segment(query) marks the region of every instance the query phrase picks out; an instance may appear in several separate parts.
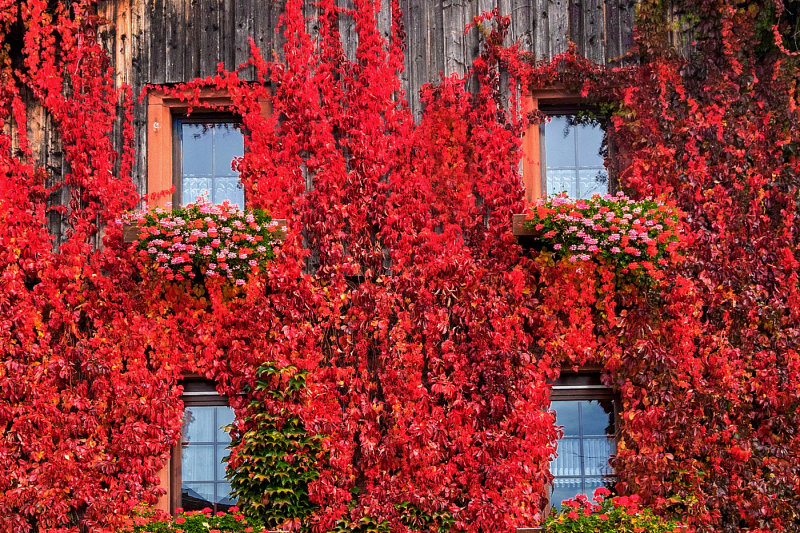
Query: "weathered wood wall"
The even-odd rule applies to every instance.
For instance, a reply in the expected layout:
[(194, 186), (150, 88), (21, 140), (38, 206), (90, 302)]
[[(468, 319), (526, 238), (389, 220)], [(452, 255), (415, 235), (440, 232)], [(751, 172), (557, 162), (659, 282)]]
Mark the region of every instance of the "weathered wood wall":
[[(632, 45), (635, 0), (401, 0), (407, 41), (404, 81), (406, 96), (415, 114), (421, 112), (418, 94), (423, 84), (437, 81), (441, 74), (463, 73), (479, 52), (478, 29), (464, 33), (464, 28), (478, 14), (498, 7), (501, 13), (511, 15), (509, 43), (516, 41), (539, 57), (550, 57), (565, 50), (571, 40), (585, 56), (599, 63), (611, 63), (624, 55)], [(100, 37), (112, 55), (118, 82), (130, 84), (137, 95), (145, 84), (173, 83), (215, 74), (218, 62), (231, 70), (249, 58), (249, 39), (253, 38), (266, 57), (281, 49), (281, 39), (276, 30), (285, 0), (100, 0), (99, 13), (108, 21), (101, 30)], [(142, 193), (145, 187), (146, 137), (144, 106), (138, 105), (136, 115), (137, 161), (134, 178)], [(353, 55), (357, 44), (354, 26), (349, 16), (340, 19), (340, 31), (348, 54)], [(385, 34), (389, 33), (391, 22), (390, 10), (384, 5), (378, 21)], [(338, 0), (343, 7), (352, 7), (354, 0)], [(312, 20), (315, 7), (309, 6), (307, 15)]]
[[(253, 38), (266, 57), (281, 51), (282, 41), (276, 30), (285, 0), (99, 0), (98, 11), (103, 21), (97, 35), (110, 54), (118, 84), (129, 84), (137, 96), (146, 84), (167, 84), (215, 74), (218, 62), (231, 70), (249, 58), (249, 39)], [(550, 57), (566, 49), (570, 41), (575, 42), (580, 52), (598, 63), (614, 63), (632, 47), (635, 0), (400, 0), (407, 38), (405, 68), (403, 79), (406, 96), (415, 115), (420, 113), (419, 90), (425, 83), (436, 82), (441, 75), (462, 74), (479, 52), (478, 29), (464, 33), (464, 28), (477, 15), (498, 6), (501, 13), (512, 16), (508, 44), (516, 41), (540, 58)], [(30, 101), (28, 131), (40, 156), (38, 162), (52, 173), (52, 185), (60, 182), (64, 166), (57, 133), (49, 117)], [(143, 102), (135, 106), (135, 138), (137, 153), (132, 179), (141, 193), (147, 193), (147, 147), (146, 108)], [(354, 57), (357, 41), (353, 21), (344, 15), (339, 22), (346, 53)], [(64, 218), (54, 213), (49, 223), (57, 241), (64, 231)], [(388, 36), (391, 24), (391, 13), (385, 5), (378, 18), (381, 29)], [(51, 198), (51, 204), (65, 204), (69, 191), (63, 190)], [(337, 0), (342, 7), (353, 8), (353, 0)], [(315, 7), (309, 5), (306, 15), (313, 21)]]
[[(575, 42), (585, 56), (599, 63), (607, 63), (623, 55), (631, 47), (635, 0), (400, 0), (407, 37), (405, 83), (406, 92), (416, 111), (418, 105), (415, 96), (422, 85), (439, 79), (439, 74), (463, 73), (478, 53), (478, 30), (464, 34), (464, 28), (478, 14), (498, 7), (501, 13), (511, 15), (509, 43), (519, 40), (524, 48), (533, 52), (539, 57), (550, 57), (566, 49), (569, 41)], [(276, 31), (284, 0), (101, 0), (100, 12), (109, 22), (102, 36), (114, 56), (119, 81), (125, 81), (137, 89), (147, 83), (171, 83), (215, 74), (218, 62), (231, 69), (249, 58), (249, 37), (253, 39), (266, 56), (282, 45)], [(358, 42), (351, 19), (343, 17), (339, 24), (346, 50), (352, 55)], [(389, 32), (391, 16), (385, 4), (378, 21), (385, 33)], [(341, 6), (351, 8), (354, 0), (338, 0)], [(315, 8), (309, 6), (307, 16), (313, 17)]]

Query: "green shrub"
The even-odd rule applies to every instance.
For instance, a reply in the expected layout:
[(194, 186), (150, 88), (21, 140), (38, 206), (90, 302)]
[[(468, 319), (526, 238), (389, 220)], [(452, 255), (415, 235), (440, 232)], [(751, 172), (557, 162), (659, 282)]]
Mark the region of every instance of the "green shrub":
[(312, 513), (316, 507), (309, 499), (308, 484), (319, 476), (316, 463), (323, 452), (321, 438), (307, 433), (301, 420), (290, 412), (288, 405), (295, 400), (305, 387), (305, 373), (292, 366), (282, 367), (266, 364), (258, 369), (255, 396), (242, 420), (244, 433), (232, 428), (232, 452), (228, 460), (227, 476), (231, 483), (233, 495), (245, 513), (272, 529), (279, 529), (286, 523), (300, 523)]

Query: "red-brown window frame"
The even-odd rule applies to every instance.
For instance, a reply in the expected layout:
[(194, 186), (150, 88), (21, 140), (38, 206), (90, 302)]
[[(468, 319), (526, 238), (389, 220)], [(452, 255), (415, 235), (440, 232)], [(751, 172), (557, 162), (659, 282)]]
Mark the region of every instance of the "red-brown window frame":
[[(151, 206), (163, 207), (173, 200), (172, 195), (166, 193), (173, 188), (176, 174), (175, 165), (177, 163), (175, 153), (180, 147), (176, 145), (176, 136), (174, 130), (175, 119), (185, 117), (215, 117), (219, 119), (228, 119), (237, 115), (231, 111), (218, 111), (214, 109), (231, 109), (233, 101), (226, 92), (214, 89), (201, 89), (199, 93), (200, 105), (190, 106), (187, 102), (176, 96), (154, 91), (148, 94), (147, 113), (147, 192), (151, 197)], [(271, 116), (271, 103), (267, 100), (259, 100), (262, 116), (267, 117)], [(188, 114), (191, 106), (192, 113)]]
[[(522, 145), (522, 166), (523, 184), (525, 188), (525, 200), (529, 203), (546, 196), (546, 190), (542, 178), (543, 147), (542, 142), (541, 123), (531, 123), (523, 134)], [(576, 92), (557, 86), (552, 88), (534, 90), (524, 96), (522, 102), (522, 111), (526, 114), (538, 113), (542, 107), (561, 108), (567, 111), (573, 109), (577, 111), (592, 106)], [(613, 192), (616, 187), (616, 178), (613, 174), (612, 165), (607, 165), (609, 176), (609, 191)], [(613, 147), (609, 146), (607, 160), (617, 156), (614, 152)]]

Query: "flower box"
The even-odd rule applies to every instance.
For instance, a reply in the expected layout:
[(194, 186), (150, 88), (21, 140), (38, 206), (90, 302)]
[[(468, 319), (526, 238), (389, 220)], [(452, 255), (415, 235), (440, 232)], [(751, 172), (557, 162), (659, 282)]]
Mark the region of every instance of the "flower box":
[(680, 242), (679, 227), (679, 212), (674, 207), (649, 199), (634, 201), (621, 194), (601, 196), (597, 195), (589, 199), (572, 199), (563, 195), (539, 199), (528, 207), (526, 213), (512, 215), (512, 231), (520, 243), (531, 249), (550, 252), (571, 262), (577, 262), (601, 259), (624, 271), (646, 273), (657, 278), (656, 271), (669, 264), (676, 254)]
[(170, 281), (195, 280), (216, 277), (226, 278), (237, 285), (244, 285), (249, 274), (263, 268), (273, 257), (273, 247), (283, 238), (286, 222), (272, 220), (267, 213), (259, 210), (242, 210), (226, 202), (219, 205), (211, 204), (201, 197), (197, 203), (170, 210), (158, 208), (127, 216), (123, 221), (123, 240), (135, 247), (140, 266), (144, 271), (154, 272)]

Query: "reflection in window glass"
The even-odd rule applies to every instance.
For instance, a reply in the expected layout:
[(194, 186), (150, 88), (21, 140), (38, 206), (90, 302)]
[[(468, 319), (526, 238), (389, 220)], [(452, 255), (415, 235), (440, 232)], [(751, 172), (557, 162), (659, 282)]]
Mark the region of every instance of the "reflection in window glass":
[(613, 400), (560, 400), (551, 402), (551, 408), (556, 412), (556, 424), (563, 427), (563, 438), (558, 442), (557, 457), (551, 464), (551, 472), (554, 476), (551, 504), (559, 508), (562, 501), (573, 497), (577, 494), (585, 494), (590, 498), (596, 488), (603, 487), (611, 488), (614, 482), (612, 470), (608, 461), (615, 450)]
[(206, 194), (213, 203), (221, 203), (226, 200), (242, 208), (244, 207), (244, 192), (239, 180), (238, 173), (231, 168), (234, 159), (242, 156), (244, 152), (244, 142), (240, 124), (233, 122), (200, 122), (178, 121), (181, 147), (181, 198), (183, 206), (195, 202), (198, 196)]
[(596, 194), (602, 195), (608, 193), (608, 176), (600, 150), (605, 133), (600, 126), (595, 124), (572, 124), (573, 117), (569, 115), (555, 115), (542, 128), (544, 152), (544, 180), (546, 184), (548, 196), (566, 192), (569, 197), (587, 199)]
[(207, 507), (217, 510), (227, 510), (236, 503), (232, 498), (230, 485), (225, 479), (225, 466), (222, 460), (227, 454), (227, 448), (230, 443), (230, 437), (221, 427), (230, 424), (234, 419), (234, 412), (229, 406), (187, 406), (184, 412), (183, 429), (183, 442), (181, 458), (181, 506), (186, 510), (201, 510)]

